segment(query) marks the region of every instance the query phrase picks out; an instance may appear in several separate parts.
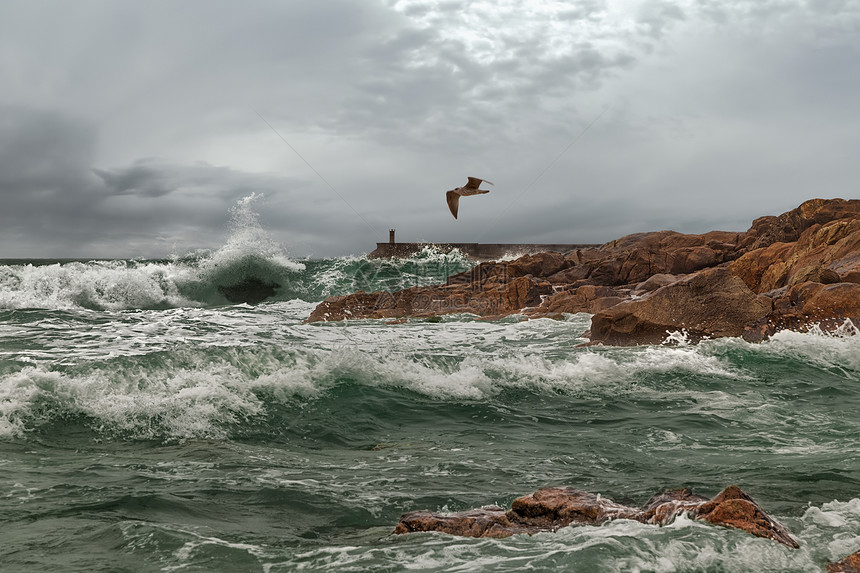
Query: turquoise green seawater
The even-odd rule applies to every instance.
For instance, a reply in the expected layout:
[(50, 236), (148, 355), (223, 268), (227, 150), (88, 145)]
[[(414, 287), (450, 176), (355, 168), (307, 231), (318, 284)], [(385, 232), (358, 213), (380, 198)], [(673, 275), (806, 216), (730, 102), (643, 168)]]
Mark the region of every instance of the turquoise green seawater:
[[(849, 324), (841, 335), (783, 333), (761, 345), (734, 339), (629, 348), (577, 347), (590, 319), (584, 314), (553, 320), (483, 322), (466, 315), (394, 325), (379, 321), (302, 324), (316, 302), (329, 295), (434, 282), (470, 266), (465, 259), (426, 252), (411, 260), (379, 262), (359, 257), (296, 262), (256, 241), (233, 237), (220, 251), (161, 261), (5, 261), (0, 268), (0, 570), (12, 572), (221, 571), (661, 571), (820, 571), (824, 563), (860, 549), (860, 338)], [(412, 510), (457, 511), (511, 500), (545, 486), (569, 485), (637, 506), (664, 488), (684, 486), (709, 496), (737, 483), (796, 535), (802, 546), (797, 551), (747, 534), (681, 517), (663, 528), (625, 521), (501, 539), (468, 539), (439, 534), (391, 535), (401, 513)], [(218, 288), (250, 277), (282, 285), (273, 298), (256, 306), (229, 303)]]

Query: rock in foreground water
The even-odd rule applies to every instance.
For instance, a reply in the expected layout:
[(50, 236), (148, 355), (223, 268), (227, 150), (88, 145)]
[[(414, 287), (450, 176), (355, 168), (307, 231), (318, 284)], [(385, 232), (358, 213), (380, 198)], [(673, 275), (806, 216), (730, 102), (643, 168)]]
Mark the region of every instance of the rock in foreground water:
[(826, 568), (827, 573), (860, 573), (860, 550), (836, 562), (828, 564)]
[(751, 497), (736, 486), (731, 486), (710, 500), (685, 489), (670, 490), (654, 496), (642, 509), (625, 506), (604, 497), (568, 487), (546, 488), (516, 499), (508, 511), (496, 506), (490, 506), (455, 514), (440, 514), (427, 511), (418, 511), (404, 514), (393, 532), (399, 534), (422, 532), (440, 532), (469, 537), (507, 537), (514, 534), (553, 531), (573, 525), (600, 525), (613, 519), (629, 519), (655, 525), (666, 525), (682, 513), (713, 524), (740, 529), (756, 536), (770, 539), (792, 548), (799, 548), (798, 543), (786, 528), (767, 514)]

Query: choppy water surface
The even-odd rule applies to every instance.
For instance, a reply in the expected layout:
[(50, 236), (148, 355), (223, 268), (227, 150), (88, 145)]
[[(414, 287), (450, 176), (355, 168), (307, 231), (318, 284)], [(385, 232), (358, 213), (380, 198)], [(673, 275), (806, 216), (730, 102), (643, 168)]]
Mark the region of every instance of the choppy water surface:
[[(296, 262), (262, 239), (254, 222), (242, 224), (222, 250), (164, 261), (8, 262), (0, 266), (0, 570), (7, 571), (682, 571), (818, 571), (823, 563), (860, 549), (860, 336), (784, 333), (760, 346), (729, 338), (694, 345), (623, 348), (577, 348), (590, 319), (483, 322), (466, 315), (394, 325), (379, 321), (302, 325), (316, 302), (329, 295), (434, 282), (470, 266), (464, 259), (427, 252), (407, 261), (374, 262), (359, 258)], [(466, 539), (440, 534), (390, 535), (401, 513), (416, 509), (457, 511), (493, 503), (508, 505), (514, 498), (548, 485), (570, 485), (638, 506), (662, 488), (685, 486), (710, 496), (732, 483), (742, 486), (799, 538), (802, 548), (796, 551), (747, 534), (681, 518), (665, 528), (624, 521), (499, 540)], [(252, 276), (281, 285), (274, 299), (256, 306), (228, 303), (217, 288)]]

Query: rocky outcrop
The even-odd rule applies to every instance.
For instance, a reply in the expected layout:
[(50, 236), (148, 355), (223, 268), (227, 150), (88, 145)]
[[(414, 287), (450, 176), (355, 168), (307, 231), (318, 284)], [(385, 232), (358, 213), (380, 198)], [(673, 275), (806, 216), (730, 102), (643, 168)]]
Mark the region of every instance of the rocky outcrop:
[(832, 221), (825, 224), (815, 224), (805, 229), (796, 241), (789, 243), (775, 243), (763, 248), (746, 253), (730, 265), (732, 272), (741, 278), (752, 291), (760, 293), (809, 281), (827, 284), (842, 282), (857, 282), (855, 277), (860, 276), (860, 214), (857, 218)]
[(507, 537), (515, 534), (554, 531), (564, 527), (582, 525), (597, 526), (614, 519), (628, 519), (655, 525), (666, 525), (682, 513), (710, 523), (743, 530), (753, 535), (769, 539), (793, 548), (799, 548), (798, 542), (784, 526), (769, 516), (751, 497), (736, 486), (730, 486), (711, 500), (695, 494), (687, 489), (670, 490), (652, 497), (642, 509), (625, 506), (598, 495), (567, 487), (546, 488), (516, 499), (508, 512), (497, 506), (490, 506), (455, 514), (440, 514), (427, 511), (412, 512), (403, 515), (393, 533), (398, 534), (433, 531), (472, 537)]
[(480, 282), (472, 283), (465, 282), (434, 287), (414, 287), (393, 293), (378, 292), (374, 293), (359, 292), (349, 295), (329, 298), (318, 305), (308, 318), (308, 322), (366, 318), (428, 317), (454, 313), (469, 313), (481, 316), (505, 316), (539, 304), (542, 296), (552, 293), (552, 287), (548, 282), (528, 276), (522, 276), (510, 279), (494, 275)]
[(624, 345), (661, 343), (671, 331), (685, 331), (688, 339), (743, 335), (748, 341), (762, 340), (783, 329), (807, 330), (819, 325), (823, 330), (836, 330), (848, 319), (857, 324), (857, 287), (860, 283), (860, 200), (813, 199), (782, 215), (757, 218), (748, 231), (736, 233), (715, 231), (696, 236), (666, 231), (628, 235), (594, 249), (578, 249), (565, 254), (548, 252), (528, 255), (512, 261), (482, 263), (469, 271), (449, 277), (444, 285), (411, 288), (391, 293), (359, 293), (326, 299), (311, 313), (308, 322), (366, 318), (396, 319), (468, 312), (490, 320), (517, 313), (529, 318), (558, 317), (579, 312), (594, 314), (588, 335), (593, 343)]
[(739, 244), (742, 234), (716, 231), (698, 235), (688, 235), (669, 231), (629, 235), (601, 246), (600, 252), (603, 256), (587, 265), (593, 268), (587, 278), (591, 283), (612, 286), (635, 284), (646, 280), (656, 274), (686, 274), (725, 263), (740, 256)]
[(595, 314), (592, 319), (590, 338), (592, 342), (610, 345), (657, 344), (666, 339), (667, 332), (682, 331), (693, 341), (708, 337), (741, 336), (747, 324), (763, 319), (772, 311), (772, 303), (769, 298), (756, 295), (737, 277), (731, 274), (728, 268), (716, 268), (701, 272), (658, 289), (650, 296), (642, 300), (625, 302)]
[(805, 230), (815, 225), (821, 225), (832, 221), (857, 218), (860, 214), (860, 200), (826, 199), (817, 198), (806, 201), (798, 207), (779, 216), (767, 216), (756, 219), (740, 241), (741, 250), (750, 251), (767, 247), (775, 243), (784, 243), (797, 241)]

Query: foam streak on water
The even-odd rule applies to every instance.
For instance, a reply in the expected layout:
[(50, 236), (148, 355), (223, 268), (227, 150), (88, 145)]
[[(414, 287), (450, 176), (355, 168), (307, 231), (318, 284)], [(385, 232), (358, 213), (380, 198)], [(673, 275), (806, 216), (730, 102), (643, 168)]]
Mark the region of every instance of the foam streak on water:
[[(303, 325), (316, 300), (352, 291), (358, 282), (378, 288), (400, 288), (463, 270), (465, 260), (429, 251), (404, 261), (371, 261), (355, 258), (295, 262), (265, 236), (254, 218), (239, 214), (230, 239), (221, 251), (164, 261), (68, 262), (44, 265), (10, 261), (0, 275), (0, 569), (12, 571), (643, 571), (817, 571), (823, 563), (860, 549), (860, 338), (847, 330), (839, 335), (784, 333), (759, 346), (731, 338), (686, 345), (627, 348), (578, 348), (588, 315), (551, 320), (483, 322), (466, 315), (394, 325), (381, 320)], [(732, 483), (742, 486), (800, 539), (800, 550), (681, 517), (665, 528), (624, 521), (499, 540), (466, 539), (434, 534), (391, 536), (401, 512), (419, 509), (458, 511), (493, 503), (508, 506), (514, 498), (548, 485), (570, 485), (637, 506), (663, 488), (685, 486), (710, 496)], [(282, 281), (280, 294), (260, 305), (230, 304), (218, 297), (218, 285), (247, 276)]]

